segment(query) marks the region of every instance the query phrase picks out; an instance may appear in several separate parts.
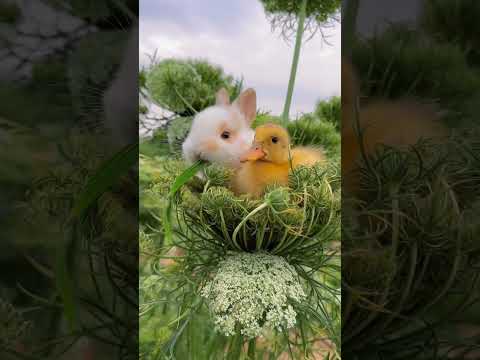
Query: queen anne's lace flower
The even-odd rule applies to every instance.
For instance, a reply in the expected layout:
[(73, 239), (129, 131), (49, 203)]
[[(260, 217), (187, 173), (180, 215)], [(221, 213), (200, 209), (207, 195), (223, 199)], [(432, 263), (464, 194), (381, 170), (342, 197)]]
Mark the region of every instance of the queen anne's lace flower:
[(206, 284), (200, 294), (208, 300), (209, 306), (214, 316), (215, 325), (219, 331), (228, 336), (233, 335), (238, 328), (242, 335), (251, 338), (258, 336), (270, 329), (292, 328), (296, 322), (296, 314), (293, 305), (302, 301), (306, 296), (298, 280), (298, 275), (295, 270), (284, 258), (263, 253), (252, 254), (246, 253), (238, 253), (229, 256), (219, 264), (218, 270), (214, 278)]

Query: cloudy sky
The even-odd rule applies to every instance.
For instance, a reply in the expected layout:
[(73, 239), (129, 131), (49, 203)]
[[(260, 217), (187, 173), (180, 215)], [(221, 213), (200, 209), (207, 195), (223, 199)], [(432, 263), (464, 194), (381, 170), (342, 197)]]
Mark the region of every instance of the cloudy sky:
[[(273, 32), (264, 12), (261, 3), (257, 0), (142, 0), (140, 12), (140, 64), (145, 65), (149, 63), (148, 55), (156, 51), (159, 59), (169, 57), (201, 57), (223, 67), (225, 71), (237, 77), (244, 76), (244, 86), (256, 88), (259, 108), (277, 114), (281, 113), (287, 87), (294, 44), (287, 44), (280, 36), (279, 31)], [(291, 115), (312, 111), (317, 100), (340, 94), (340, 27), (338, 23), (334, 28), (327, 31), (330, 45), (324, 43), (318, 35), (304, 45), (302, 49), (291, 111)]]

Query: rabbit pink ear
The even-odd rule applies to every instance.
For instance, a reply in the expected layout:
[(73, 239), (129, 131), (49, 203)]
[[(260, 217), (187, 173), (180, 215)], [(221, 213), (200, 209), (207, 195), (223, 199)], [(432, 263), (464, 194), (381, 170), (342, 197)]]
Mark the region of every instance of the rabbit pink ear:
[(240, 111), (245, 117), (247, 121), (248, 125), (251, 125), (256, 115), (256, 93), (254, 89), (248, 88), (240, 94), (238, 98), (234, 101), (234, 105), (236, 105)]
[(229, 95), (226, 89), (225, 88), (221, 88), (216, 94), (216, 105), (228, 105), (230, 104)]

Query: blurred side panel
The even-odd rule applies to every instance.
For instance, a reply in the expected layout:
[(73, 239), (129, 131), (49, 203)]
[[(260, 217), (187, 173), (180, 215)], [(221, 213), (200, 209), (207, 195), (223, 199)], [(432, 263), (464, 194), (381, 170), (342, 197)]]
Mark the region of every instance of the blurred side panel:
[(471, 0), (389, 1), (351, 0), (343, 2), (342, 35), (342, 350), (344, 359), (480, 359), (479, 257), (480, 243), (480, 81), (479, 33), (480, 3)]
[(1, 0), (0, 5), (0, 342), (0, 359), (138, 359), (138, 170), (138, 1), (126, 0), (75, 1), (71, 0)]

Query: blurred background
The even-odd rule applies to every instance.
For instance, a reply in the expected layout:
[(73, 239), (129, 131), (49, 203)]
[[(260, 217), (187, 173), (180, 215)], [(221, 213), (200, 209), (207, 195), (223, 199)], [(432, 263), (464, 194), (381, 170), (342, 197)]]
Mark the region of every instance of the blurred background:
[[(133, 124), (134, 145), (137, 140), (138, 105), (136, 97), (138, 90), (138, 46), (133, 43), (135, 64), (132, 68), (134, 82), (120, 81), (121, 86), (112, 86), (124, 61), (131, 30), (137, 27), (138, 1), (0, 0), (0, 145), (0, 222), (2, 230), (0, 236), (0, 359), (37, 359), (58, 358), (73, 359), (138, 358), (137, 335), (138, 324), (137, 281), (137, 228), (136, 173), (114, 170), (114, 183), (99, 185), (97, 176), (109, 157), (125, 145), (125, 132), (121, 129), (123, 124)], [(130, 112), (122, 108), (125, 122), (113, 115), (109, 125), (106, 114), (118, 114), (118, 93), (131, 93)], [(74, 209), (89, 187), (93, 192), (81, 214), (74, 215)], [(134, 151), (136, 163), (138, 148), (130, 143), (130, 154)], [(105, 93), (114, 94), (106, 103)], [(126, 161), (123, 165), (129, 169), (133, 163)]]

